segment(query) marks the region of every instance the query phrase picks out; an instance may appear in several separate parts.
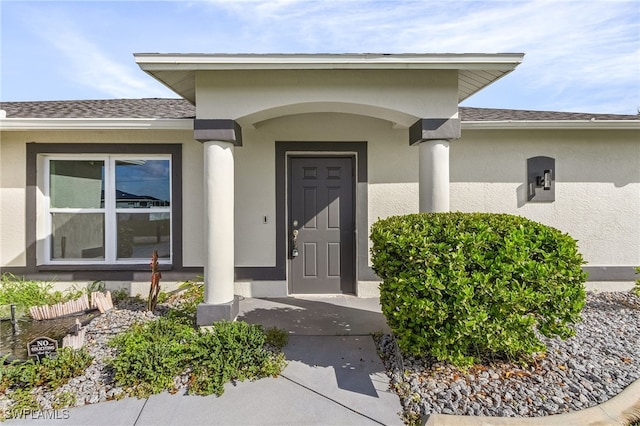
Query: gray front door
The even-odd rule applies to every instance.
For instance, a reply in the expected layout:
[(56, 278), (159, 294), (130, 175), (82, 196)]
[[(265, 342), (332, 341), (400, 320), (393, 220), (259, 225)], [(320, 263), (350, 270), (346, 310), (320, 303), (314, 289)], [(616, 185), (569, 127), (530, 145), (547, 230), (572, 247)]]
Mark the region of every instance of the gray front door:
[(354, 198), (353, 157), (289, 157), (289, 250), (290, 264), (289, 273), (290, 289), (291, 293), (320, 294), (354, 293)]

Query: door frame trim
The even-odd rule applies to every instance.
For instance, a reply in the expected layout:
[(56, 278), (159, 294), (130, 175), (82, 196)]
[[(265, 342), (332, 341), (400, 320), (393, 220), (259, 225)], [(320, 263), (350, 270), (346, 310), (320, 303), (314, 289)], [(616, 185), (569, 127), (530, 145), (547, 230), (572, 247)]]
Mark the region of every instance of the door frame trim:
[(288, 294), (297, 294), (293, 288), (293, 281), (291, 276), (292, 266), (290, 254), (291, 250), (289, 243), (289, 236), (291, 231), (288, 225), (290, 223), (289, 216), (292, 207), (290, 203), (291, 197), (291, 188), (289, 185), (291, 181), (291, 164), (294, 159), (324, 159), (329, 158), (348, 159), (351, 163), (353, 180), (351, 182), (352, 197), (351, 204), (351, 213), (353, 222), (354, 234), (352, 243), (354, 248), (351, 251), (351, 262), (353, 262), (353, 269), (351, 279), (351, 287), (348, 292), (334, 293), (337, 294), (350, 294), (355, 295), (357, 292), (357, 266), (356, 262), (357, 256), (356, 210), (357, 166), (357, 152), (310, 152), (312, 151), (300, 152), (291, 151), (286, 153), (286, 217), (285, 222), (287, 234), (286, 242), (287, 244), (286, 252), (287, 284)]
[(338, 155), (355, 154), (355, 220), (355, 292), (359, 281), (378, 281), (379, 279), (368, 264), (368, 171), (367, 142), (324, 142), (275, 141), (276, 153), (276, 226), (276, 269), (283, 280), (287, 280), (288, 288), (288, 259), (287, 204), (287, 182), (288, 178), (287, 163), (288, 153), (304, 155)]

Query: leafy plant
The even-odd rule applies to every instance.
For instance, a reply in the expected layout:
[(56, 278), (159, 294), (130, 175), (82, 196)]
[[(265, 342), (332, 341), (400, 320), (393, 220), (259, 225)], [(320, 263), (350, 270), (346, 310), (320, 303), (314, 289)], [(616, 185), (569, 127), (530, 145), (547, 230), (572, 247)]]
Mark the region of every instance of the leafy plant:
[(169, 293), (168, 293), (164, 291), (160, 291), (157, 298), (157, 303), (162, 303), (166, 302), (169, 298)]
[(204, 285), (202, 281), (202, 277), (197, 277), (196, 279), (187, 281), (181, 284), (178, 289), (182, 292), (179, 304), (179, 309), (170, 311), (171, 316), (184, 318), (191, 321), (192, 324), (195, 324), (196, 313), (198, 304), (202, 303), (204, 299)]
[[(636, 295), (640, 297), (640, 278), (639, 278), (635, 281), (635, 285), (633, 290)], [(640, 267), (637, 267), (636, 270), (636, 274), (640, 275)]]
[(16, 361), (9, 364), (3, 365), (0, 368), (0, 392), (4, 392), (13, 387), (18, 387), (29, 388), (34, 386), (39, 380), (38, 367), (33, 359), (29, 359), (23, 363)]
[(9, 389), (22, 388), (29, 389), (36, 386), (44, 386), (48, 388), (55, 388), (67, 383), (69, 379), (82, 374), (91, 363), (93, 359), (85, 349), (74, 350), (70, 348), (63, 348), (58, 350), (56, 358), (43, 358), (41, 362), (37, 362), (32, 359), (22, 362), (17, 361), (0, 367), (0, 392)]
[(77, 400), (76, 394), (70, 391), (63, 391), (55, 394), (54, 400), (52, 404), (52, 409), (60, 409), (74, 406), (76, 403), (76, 398)]
[(127, 299), (130, 297), (129, 293), (126, 289), (122, 288), (111, 291), (111, 295), (113, 303), (116, 304)]
[(132, 327), (129, 331), (113, 339), (110, 343), (117, 348), (118, 354), (112, 361), (116, 382), (127, 388), (132, 395), (143, 396), (173, 388), (174, 378), (185, 371), (190, 371), (190, 391), (199, 394), (223, 394), (224, 384), (231, 380), (251, 379), (279, 374), (285, 364), (283, 354), (275, 354), (265, 349), (266, 337), (263, 328), (257, 325), (250, 325), (243, 322), (220, 322), (215, 324), (208, 330), (197, 330), (182, 317), (165, 317), (145, 324)]
[(115, 380), (125, 386), (134, 387), (143, 384), (147, 385), (149, 394), (156, 393), (171, 386), (174, 377), (184, 370), (186, 362), (184, 358), (185, 346), (189, 336), (193, 333), (191, 326), (173, 318), (162, 318), (145, 324), (138, 324), (131, 327), (126, 333), (117, 336), (109, 343), (118, 349), (119, 353), (112, 362)]
[(31, 393), (31, 389), (27, 389), (17, 388), (11, 395), (13, 402), (5, 413), (0, 413), (0, 420), (3, 418), (22, 418), (26, 412), (32, 412), (41, 409), (40, 405), (33, 394)]
[(266, 343), (272, 346), (278, 350), (280, 350), (287, 345), (288, 341), (288, 334), (285, 330), (274, 327), (270, 327), (265, 330), (265, 335)]
[(383, 281), (380, 287), (380, 298), (382, 309), (402, 351), (415, 355), (430, 355), (442, 361), (448, 361), (460, 366), (471, 365), (480, 355), (505, 356), (514, 358), (544, 350), (545, 346), (536, 335), (536, 330), (546, 336), (566, 338), (574, 334), (570, 325), (578, 321), (587, 296), (583, 285), (587, 275), (582, 270), (583, 259), (577, 249), (575, 240), (555, 229), (520, 217), (504, 214), (426, 213), (391, 217), (374, 223), (371, 233), (373, 269)]
[(85, 293), (89, 295), (92, 293), (95, 292), (104, 292), (106, 287), (104, 281), (96, 280), (86, 285)]
[(69, 379), (81, 375), (92, 362), (93, 358), (84, 347), (74, 351), (72, 348), (63, 348), (58, 350), (55, 358), (45, 358), (41, 361), (39, 371), (41, 383), (51, 388), (56, 388), (68, 382)]
[(266, 340), (263, 328), (257, 325), (251, 325), (244, 322), (219, 322), (214, 324), (211, 330), (199, 331), (190, 346), (189, 357), (191, 361), (192, 377), (190, 390), (195, 393), (205, 395), (212, 394), (221, 395), (224, 391), (224, 384), (230, 381), (251, 379), (278, 375), (284, 366), (284, 358), (282, 354), (276, 355), (268, 351), (265, 347)]

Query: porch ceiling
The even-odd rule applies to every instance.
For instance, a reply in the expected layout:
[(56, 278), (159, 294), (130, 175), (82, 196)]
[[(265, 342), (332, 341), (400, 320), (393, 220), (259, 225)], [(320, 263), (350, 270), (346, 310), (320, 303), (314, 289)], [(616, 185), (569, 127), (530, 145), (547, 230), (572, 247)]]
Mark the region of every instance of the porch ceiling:
[(458, 103), (514, 70), (522, 61), (524, 54), (520, 53), (485, 54), (180, 54), (138, 53), (133, 56), (141, 69), (184, 98), (195, 105), (196, 101), (195, 88), (195, 76), (197, 71), (246, 70), (343, 69), (376, 70), (410, 69), (415, 70), (458, 70)]

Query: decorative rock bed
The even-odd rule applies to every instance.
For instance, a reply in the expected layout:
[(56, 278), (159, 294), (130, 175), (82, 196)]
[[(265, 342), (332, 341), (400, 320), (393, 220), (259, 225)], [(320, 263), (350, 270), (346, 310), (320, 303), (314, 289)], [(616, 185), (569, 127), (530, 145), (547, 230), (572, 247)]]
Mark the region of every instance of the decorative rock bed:
[(407, 419), (433, 413), (481, 416), (528, 417), (552, 415), (584, 409), (601, 403), (613, 397), (634, 381), (640, 379), (640, 298), (632, 293), (613, 293), (587, 294), (587, 302), (582, 314), (583, 322), (576, 325), (576, 335), (566, 340), (542, 338), (548, 348), (546, 354), (538, 356), (533, 365), (525, 366), (498, 360), (462, 371), (450, 365), (433, 360), (401, 356), (391, 335), (384, 335), (379, 344), (393, 387), (399, 394)]
[[(640, 378), (640, 298), (631, 293), (588, 294), (583, 314), (584, 321), (576, 326), (576, 336), (567, 340), (547, 339), (548, 353), (530, 366), (523, 366), (498, 360), (463, 371), (433, 360), (404, 357), (398, 352), (392, 335), (383, 335), (378, 345), (393, 386), (400, 396), (406, 418), (414, 418), (431, 413), (517, 417), (527, 416), (532, 417), (570, 412), (597, 405), (613, 397), (634, 381)], [(166, 311), (167, 306), (160, 305), (153, 313), (146, 311), (145, 303), (131, 300), (104, 314), (97, 317), (86, 326), (86, 348), (95, 359), (83, 375), (72, 379), (65, 385), (52, 391), (37, 389), (35, 393), (44, 410), (51, 408), (61, 393), (75, 396), (75, 405), (91, 404), (124, 397), (124, 390), (113, 383), (113, 375), (105, 362), (116, 354), (108, 345), (109, 339), (128, 329), (133, 323), (151, 321)], [(187, 376), (176, 377), (176, 387), (186, 386)], [(6, 408), (10, 402), (5, 398), (0, 400), (0, 408)]]

